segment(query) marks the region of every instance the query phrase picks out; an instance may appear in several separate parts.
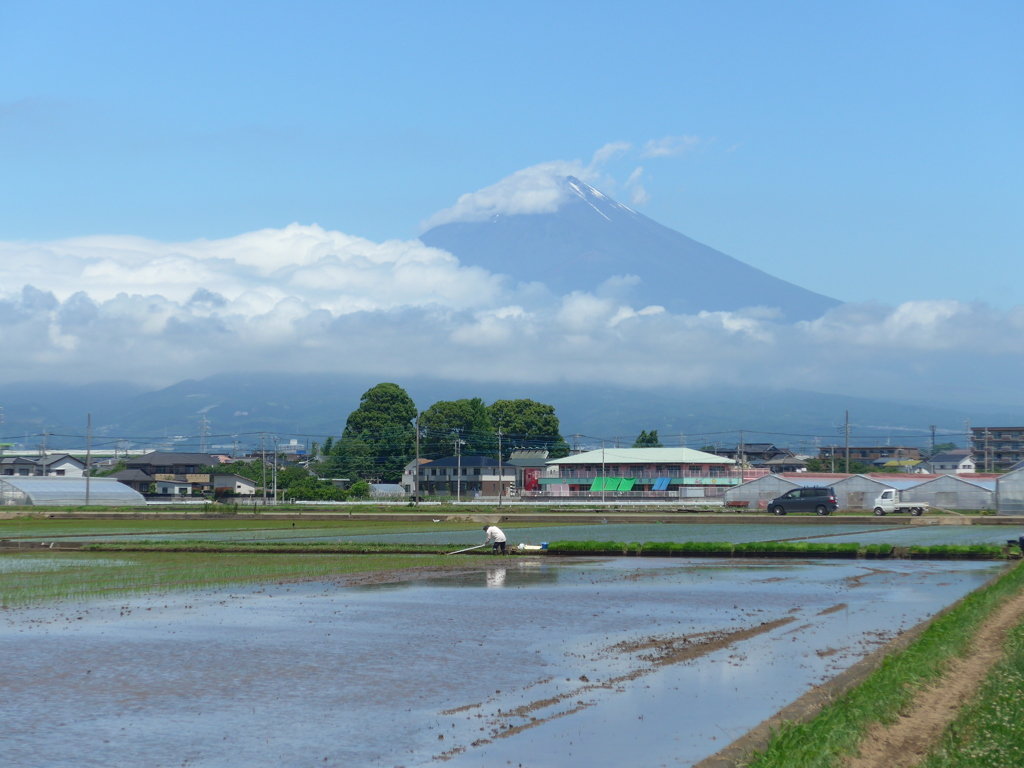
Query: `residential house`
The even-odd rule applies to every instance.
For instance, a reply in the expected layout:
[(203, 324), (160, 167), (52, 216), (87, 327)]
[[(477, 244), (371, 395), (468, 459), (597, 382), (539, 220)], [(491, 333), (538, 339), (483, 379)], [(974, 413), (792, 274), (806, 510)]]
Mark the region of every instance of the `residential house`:
[(34, 459), (18, 456), (16, 457), (6, 457), (0, 458), (0, 474), (8, 476), (34, 476), (43, 472)]
[(212, 484), (215, 492), (222, 492), (222, 489), (231, 491), (234, 495), (241, 496), (253, 496), (256, 494), (257, 484), (255, 481), (243, 476), (236, 474), (213, 474), (212, 479)]
[(923, 462), (929, 472), (935, 474), (948, 475), (971, 474), (976, 472), (976, 463), (971, 451), (967, 449), (962, 449), (936, 454)]
[(214, 488), (211, 474), (199, 471), (206, 467), (218, 466), (221, 462), (217, 457), (209, 454), (195, 453), (153, 452), (126, 460), (126, 468), (130, 470), (139, 470), (150, 476), (152, 482), (158, 481), (172, 483), (188, 483), (192, 486), (190, 493), (203, 493), (212, 492)]
[(792, 456), (791, 451), (778, 447), (771, 443), (745, 443), (737, 446), (718, 448), (711, 452), (715, 455), (732, 459), (738, 462), (742, 461), (752, 465), (758, 465), (781, 456)]
[(423, 463), (418, 469), (420, 496), (443, 495), (464, 498), (480, 496), (496, 497), (500, 494), (507, 495), (513, 489), (516, 478), (514, 468), (506, 463), (487, 456), (451, 456)]
[(417, 467), (430, 462), (430, 459), (422, 458), (411, 460), (404, 468), (401, 484), (406, 494), (411, 496), (416, 494), (418, 489), (417, 480)]
[(37, 458), (27, 457), (8, 457), (0, 458), (0, 474), (15, 476), (35, 476), (84, 477), (85, 463), (77, 458), (66, 453), (49, 455)]
[[(851, 446), (849, 450), (850, 460), (869, 464), (879, 459), (902, 461), (907, 460), (921, 460), (922, 456), (918, 447), (898, 445), (894, 446), (884, 445), (886, 446)], [(819, 459), (830, 461), (834, 457), (837, 463), (841, 460), (845, 460), (846, 450), (844, 446), (836, 445), (822, 447), (819, 451)]]

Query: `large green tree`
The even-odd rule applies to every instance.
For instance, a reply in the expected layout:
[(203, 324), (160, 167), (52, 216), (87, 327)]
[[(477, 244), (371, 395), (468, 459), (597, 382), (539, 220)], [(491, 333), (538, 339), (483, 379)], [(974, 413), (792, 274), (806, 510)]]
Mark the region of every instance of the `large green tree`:
[(487, 408), (494, 427), (502, 431), (502, 442), (503, 458), (508, 458), (512, 450), (518, 449), (537, 450), (549, 450), (549, 458), (560, 458), (569, 455), (569, 447), (560, 434), (560, 425), (553, 406), (527, 399), (497, 400)]
[(461, 441), (461, 454), (466, 455), (497, 455), (497, 442), (495, 428), (487, 407), (480, 398), (451, 401), (438, 401), (420, 415), (421, 443), (421, 455), (428, 458), (438, 458), (454, 455), (456, 439)]
[(399, 482), (404, 468), (414, 455), (416, 406), (403, 388), (393, 383), (381, 383), (366, 391), (361, 397), (359, 407), (349, 415), (342, 436), (330, 446), (325, 442), (324, 452), (331, 451), (323, 463), (333, 472), (343, 472), (351, 478), (379, 478), (385, 482)]
[(653, 430), (648, 433), (644, 429), (636, 439), (632, 447), (636, 448), (647, 447), (664, 447), (659, 438), (657, 430)]

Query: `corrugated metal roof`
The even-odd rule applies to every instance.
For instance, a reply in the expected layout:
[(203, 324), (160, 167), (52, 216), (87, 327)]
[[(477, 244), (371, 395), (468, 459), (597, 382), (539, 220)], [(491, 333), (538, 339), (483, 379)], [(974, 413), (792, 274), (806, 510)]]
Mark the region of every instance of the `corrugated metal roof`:
[(572, 456), (548, 460), (549, 465), (597, 465), (602, 463), (602, 455), (605, 464), (735, 464), (734, 460), (688, 448), (677, 447), (659, 448), (609, 448), (592, 450)]

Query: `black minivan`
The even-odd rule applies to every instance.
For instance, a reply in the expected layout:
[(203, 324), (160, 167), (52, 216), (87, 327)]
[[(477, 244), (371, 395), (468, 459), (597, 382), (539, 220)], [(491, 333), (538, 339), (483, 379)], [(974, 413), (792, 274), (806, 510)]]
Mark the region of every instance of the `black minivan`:
[(832, 487), (808, 486), (794, 489), (779, 497), (772, 500), (768, 506), (768, 510), (778, 516), (784, 515), (790, 512), (814, 512), (820, 516), (825, 516), (830, 514), (838, 508), (834, 490)]

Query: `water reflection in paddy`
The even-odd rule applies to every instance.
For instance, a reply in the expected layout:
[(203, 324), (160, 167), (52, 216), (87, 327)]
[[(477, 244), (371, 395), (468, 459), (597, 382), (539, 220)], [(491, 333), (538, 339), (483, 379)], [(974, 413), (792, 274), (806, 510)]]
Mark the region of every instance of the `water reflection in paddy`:
[[(514, 558), (489, 569), (415, 583), (343, 588), (327, 584), (279, 585), (184, 595), (135, 597), (48, 608), (9, 610), (0, 615), (0, 642), (5, 652), (5, 717), (0, 723), (6, 763), (16, 765), (97, 766), (180, 764), (207, 766), (426, 765), (445, 752), (457, 766), (521, 764), (525, 766), (693, 764), (876, 647), (882, 640), (934, 613), (998, 573), (1000, 564), (961, 562), (770, 562), (620, 560), (562, 565)], [(682, 663), (657, 663), (657, 644), (635, 649), (644, 639), (741, 631), (754, 634)]]

